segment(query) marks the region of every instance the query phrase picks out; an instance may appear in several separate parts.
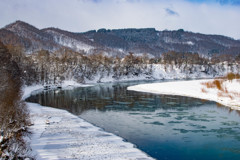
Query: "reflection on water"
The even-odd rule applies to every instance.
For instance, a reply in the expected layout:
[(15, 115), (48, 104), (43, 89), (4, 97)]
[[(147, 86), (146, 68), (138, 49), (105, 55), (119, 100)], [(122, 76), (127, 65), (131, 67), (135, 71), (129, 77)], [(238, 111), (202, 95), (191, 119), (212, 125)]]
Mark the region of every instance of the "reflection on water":
[(72, 90), (63, 90), (45, 91), (29, 98), (27, 101), (36, 102), (41, 103), (39, 104), (50, 106), (56, 108), (65, 109), (77, 115), (79, 115), (85, 111), (92, 109), (97, 109), (101, 111), (112, 110), (116, 110), (121, 111), (125, 110), (153, 112), (160, 107), (165, 109), (174, 107), (179, 110), (183, 110), (181, 106), (188, 107), (197, 106), (206, 102), (196, 99), (186, 97), (172, 96), (162, 95), (158, 95), (128, 91), (126, 89), (131, 83), (118, 83), (120, 84), (98, 85), (90, 87), (80, 88), (76, 88)]
[(40, 104), (57, 108), (65, 109), (102, 128), (108, 131), (120, 136), (133, 143), (139, 148), (150, 155), (158, 159), (240, 159), (240, 120), (239, 113), (228, 108), (216, 105), (216, 103), (201, 100), (192, 98), (176, 96), (159, 95), (129, 91), (125, 89), (130, 85), (135, 85), (136, 83), (132, 83), (104, 84), (91, 87), (82, 88), (78, 88), (71, 90), (62, 90), (46, 91), (30, 97), (28, 101), (40, 103)]

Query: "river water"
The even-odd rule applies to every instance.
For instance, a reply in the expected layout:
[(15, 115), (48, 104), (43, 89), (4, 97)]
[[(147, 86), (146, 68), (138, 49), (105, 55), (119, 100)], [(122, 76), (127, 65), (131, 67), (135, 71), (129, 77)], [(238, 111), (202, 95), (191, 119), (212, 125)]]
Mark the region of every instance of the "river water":
[(56, 108), (64, 109), (109, 132), (113, 133), (122, 137), (126, 140), (134, 144), (140, 149), (156, 159), (198, 160), (227, 159), (235, 160), (240, 159), (240, 112), (230, 109), (226, 107), (217, 105), (216, 103), (193, 98), (177, 96), (161, 95), (142, 93), (132, 91), (128, 91), (126, 87), (142, 83), (150, 83), (142, 81), (140, 82), (131, 82), (113, 83), (99, 84), (89, 87), (64, 90), (59, 89), (55, 90), (46, 91), (33, 95), (26, 100), (29, 102), (34, 102), (46, 106), (50, 106)]

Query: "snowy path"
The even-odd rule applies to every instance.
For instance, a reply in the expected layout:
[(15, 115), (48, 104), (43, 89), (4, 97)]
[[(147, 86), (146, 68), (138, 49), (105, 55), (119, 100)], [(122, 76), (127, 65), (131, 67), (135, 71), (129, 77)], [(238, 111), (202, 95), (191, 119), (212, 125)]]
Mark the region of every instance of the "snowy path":
[(63, 110), (40, 106), (40, 105), (32, 103), (27, 103), (28, 107), (29, 107), (31, 119), (34, 125), (30, 127), (30, 131), (33, 133), (31, 139), (31, 145), (33, 152), (37, 159), (66, 159), (97, 160), (125, 160), (129, 159), (147, 160), (153, 159), (138, 149), (134, 148), (133, 144), (123, 141), (123, 139), (117, 136), (107, 132), (103, 131), (99, 128), (94, 126), (87, 122), (74, 115), (73, 115), (68, 112)]
[[(206, 93), (202, 92), (202, 88), (204, 88), (204, 87), (201, 83), (212, 81), (213, 80), (192, 80), (190, 81), (184, 81), (168, 82), (160, 83), (144, 84), (133, 86), (128, 87), (127, 89), (130, 90), (142, 92), (146, 92), (158, 94), (174, 95), (185, 96), (203, 99), (217, 102), (218, 103), (232, 108), (233, 109), (240, 110), (240, 98), (238, 95), (234, 97), (234, 94), (232, 99), (228, 97), (222, 97), (218, 96), (218, 90), (215, 88), (208, 89)], [(231, 92), (237, 92), (240, 96), (240, 84), (238, 81), (234, 80), (231, 82), (228, 81), (224, 82), (224, 86), (226, 86), (230, 93)]]

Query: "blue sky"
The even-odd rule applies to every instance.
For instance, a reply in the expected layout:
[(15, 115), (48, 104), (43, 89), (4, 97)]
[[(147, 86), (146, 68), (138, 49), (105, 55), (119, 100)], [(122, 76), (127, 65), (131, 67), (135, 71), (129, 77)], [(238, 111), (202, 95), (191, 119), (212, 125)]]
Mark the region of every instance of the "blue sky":
[(219, 3), (223, 5), (229, 4), (232, 5), (240, 5), (240, 0), (187, 0), (191, 2), (204, 3)]
[(82, 32), (94, 29), (105, 28), (111, 29), (124, 28), (142, 28), (153, 27), (159, 30), (176, 30), (180, 28), (190, 31), (208, 34), (219, 34), (228, 36), (236, 39), (240, 39), (240, 0), (0, 0), (0, 27), (3, 27), (8, 24), (17, 20), (25, 21), (39, 28), (52, 27), (56, 27), (67, 30), (77, 32)]

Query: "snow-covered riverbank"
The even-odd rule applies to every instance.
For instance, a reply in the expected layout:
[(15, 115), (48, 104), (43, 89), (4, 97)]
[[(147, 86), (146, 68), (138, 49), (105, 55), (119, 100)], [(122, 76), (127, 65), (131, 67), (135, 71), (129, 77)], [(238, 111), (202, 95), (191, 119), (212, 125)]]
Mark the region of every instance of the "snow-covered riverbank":
[(231, 81), (233, 82), (227, 81), (225, 81), (223, 85), (228, 89), (229, 95), (231, 92), (239, 94), (237, 94), (229, 96), (219, 96), (219, 92), (217, 88), (204, 89), (206, 87), (202, 84), (214, 80), (193, 80), (191, 81), (186, 81), (168, 82), (160, 83), (144, 84), (128, 87), (128, 90), (143, 92), (146, 92), (158, 94), (175, 95), (192, 97), (197, 98), (213, 101), (232, 108), (233, 109), (240, 110), (240, 83), (236, 80)]
[[(140, 150), (135, 148), (133, 144), (123, 141), (123, 139), (113, 134), (108, 133), (76, 116), (64, 110), (56, 109), (48, 107), (44, 107), (37, 104), (31, 103), (27, 103), (28, 107), (30, 111), (30, 116), (31, 120), (34, 125), (29, 128), (32, 133), (30, 140), (30, 144), (33, 150), (33, 155), (36, 155), (36, 159), (81, 159), (92, 160), (109, 159), (113, 160), (128, 159), (153, 159)], [(43, 86), (37, 85), (39, 86), (25, 87), (23, 97), (25, 99), (34, 91), (43, 89)], [(69, 87), (69, 84), (80, 87), (82, 84), (73, 84), (68, 82), (64, 87)]]

